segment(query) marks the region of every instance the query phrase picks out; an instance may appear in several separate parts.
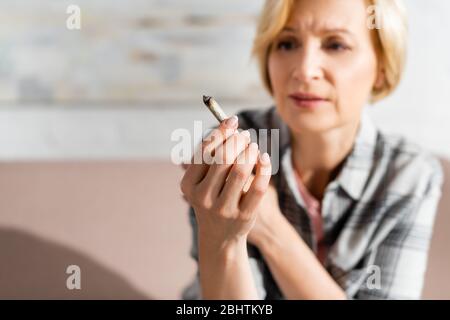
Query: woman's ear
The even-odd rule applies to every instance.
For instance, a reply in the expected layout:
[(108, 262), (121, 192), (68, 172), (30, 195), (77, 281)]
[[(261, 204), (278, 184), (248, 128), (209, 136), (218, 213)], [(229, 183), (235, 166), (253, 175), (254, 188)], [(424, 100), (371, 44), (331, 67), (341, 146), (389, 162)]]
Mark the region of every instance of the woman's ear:
[(386, 78), (385, 73), (385, 69), (382, 67), (380, 67), (378, 71), (376, 79), (374, 85), (374, 91), (378, 91), (382, 89), (385, 83)]

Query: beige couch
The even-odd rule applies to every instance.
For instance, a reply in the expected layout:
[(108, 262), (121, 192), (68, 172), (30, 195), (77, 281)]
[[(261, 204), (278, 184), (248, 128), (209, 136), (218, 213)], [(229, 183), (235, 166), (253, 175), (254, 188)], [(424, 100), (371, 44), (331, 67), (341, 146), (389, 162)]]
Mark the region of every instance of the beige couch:
[[(104, 161), (106, 162), (52, 162), (0, 163), (0, 298), (104, 298), (108, 299), (121, 298), (129, 299), (138, 298), (179, 298), (182, 287), (189, 281), (195, 270), (195, 265), (189, 257), (190, 237), (186, 205), (180, 194), (178, 183), (182, 173), (181, 169), (169, 163)], [(448, 247), (450, 240), (450, 162), (443, 161), (447, 178), (436, 224), (423, 298), (450, 298), (450, 251)], [(81, 270), (81, 290), (68, 290), (65, 283), (69, 275), (65, 272), (69, 265), (78, 265)]]

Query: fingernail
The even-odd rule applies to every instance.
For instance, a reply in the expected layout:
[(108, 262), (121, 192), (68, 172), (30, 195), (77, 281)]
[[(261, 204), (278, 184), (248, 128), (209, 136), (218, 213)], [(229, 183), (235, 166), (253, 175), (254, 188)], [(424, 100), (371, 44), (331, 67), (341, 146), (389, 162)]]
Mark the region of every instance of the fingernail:
[(259, 147), (257, 143), (253, 142), (249, 145), (249, 149), (250, 148), (258, 150)]
[(261, 157), (261, 161), (265, 164), (268, 164), (270, 161), (270, 157), (268, 153), (266, 152), (264, 153), (263, 153)]
[(226, 125), (229, 127), (234, 127), (238, 122), (238, 117), (236, 116), (234, 116), (226, 120)]
[(250, 138), (250, 132), (247, 130), (243, 131), (241, 133), (244, 137), (249, 138)]

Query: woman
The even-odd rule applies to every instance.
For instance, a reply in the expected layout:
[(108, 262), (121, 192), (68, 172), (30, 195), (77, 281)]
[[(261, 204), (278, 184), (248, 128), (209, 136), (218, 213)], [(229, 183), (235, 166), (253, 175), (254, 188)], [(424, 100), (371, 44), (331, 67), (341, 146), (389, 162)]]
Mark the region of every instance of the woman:
[[(236, 146), (223, 164), (189, 164), (181, 183), (181, 189), (191, 207), (190, 214), (194, 237), (191, 254), (198, 262), (197, 280), (184, 291), (184, 298), (229, 299), (321, 299), (420, 298), (434, 218), (442, 184), (442, 172), (438, 161), (422, 149), (400, 137), (382, 134), (374, 125), (364, 110), (368, 102), (375, 102), (389, 95), (398, 86), (404, 66), (406, 46), (406, 17), (399, 0), (314, 0), (267, 0), (260, 19), (253, 50), (259, 61), (263, 80), (277, 107), (266, 110), (245, 111), (221, 124), (199, 150), (221, 158), (232, 141)], [(280, 169), (272, 176), (264, 174), (278, 160), (262, 154), (245, 133), (235, 131), (238, 126), (243, 129), (279, 129), (279, 143), (275, 144), (280, 156)], [(376, 13), (375, 25), (368, 12)]]

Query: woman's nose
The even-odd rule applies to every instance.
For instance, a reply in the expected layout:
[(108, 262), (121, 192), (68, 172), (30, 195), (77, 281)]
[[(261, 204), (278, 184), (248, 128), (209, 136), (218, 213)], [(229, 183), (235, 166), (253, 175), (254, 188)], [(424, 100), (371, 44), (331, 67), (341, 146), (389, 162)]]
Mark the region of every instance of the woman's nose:
[(293, 78), (301, 82), (308, 82), (319, 79), (323, 76), (323, 69), (321, 55), (319, 50), (310, 45), (311, 46), (305, 46), (299, 51), (298, 59), (295, 64), (293, 72)]

